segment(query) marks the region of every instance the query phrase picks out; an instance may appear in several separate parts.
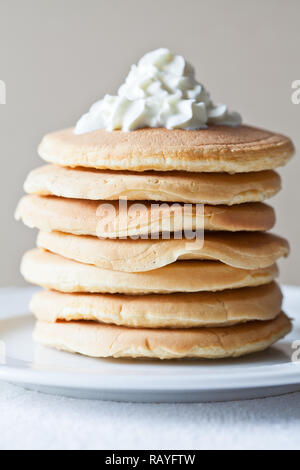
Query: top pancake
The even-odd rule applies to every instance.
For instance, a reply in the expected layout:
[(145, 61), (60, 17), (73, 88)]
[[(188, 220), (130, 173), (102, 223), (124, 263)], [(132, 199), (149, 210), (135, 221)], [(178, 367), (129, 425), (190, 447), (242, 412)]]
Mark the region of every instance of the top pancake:
[(136, 172), (101, 170), (82, 168), (67, 168), (54, 165), (45, 165), (32, 171), (27, 177), (24, 188), (27, 193), (45, 196), (54, 196), (77, 199), (100, 200), (116, 200), (126, 198), (130, 200), (150, 200), (172, 202), (201, 203), (216, 205), (221, 204), (230, 205), (248, 202), (259, 202), (274, 195), (280, 190), (281, 182), (280, 176), (273, 170), (232, 175), (223, 173), (149, 172), (140, 173)]
[(210, 126), (206, 129), (196, 130), (170, 130), (163, 128), (149, 128), (141, 129), (130, 132), (100, 130), (75, 136), (72, 129), (63, 130), (46, 135), (39, 146), (39, 154), (46, 161), (64, 166), (78, 167), (78, 166), (102, 169), (140, 171), (154, 170), (159, 171), (168, 171), (177, 170), (191, 172), (220, 172), (237, 173), (266, 170), (271, 169), (284, 165), (294, 152), (294, 146), (290, 139), (282, 135), (248, 126), (233, 127), (223, 126)]

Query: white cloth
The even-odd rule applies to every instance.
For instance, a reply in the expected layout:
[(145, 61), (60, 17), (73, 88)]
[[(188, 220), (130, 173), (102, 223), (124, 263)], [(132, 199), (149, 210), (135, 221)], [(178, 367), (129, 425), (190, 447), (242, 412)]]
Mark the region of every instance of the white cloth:
[(119, 403), (81, 400), (52, 396), (29, 391), (0, 381), (0, 449), (83, 449), (120, 449), (124, 450), (141, 449), (159, 450), (166, 449), (300, 449), (300, 393), (265, 399), (226, 403), (188, 404), (147, 404)]

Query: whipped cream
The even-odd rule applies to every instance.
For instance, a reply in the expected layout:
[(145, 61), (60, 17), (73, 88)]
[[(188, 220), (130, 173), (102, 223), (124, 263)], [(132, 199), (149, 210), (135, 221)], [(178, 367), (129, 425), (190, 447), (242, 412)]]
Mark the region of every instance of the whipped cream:
[(191, 130), (205, 128), (209, 124), (215, 124), (233, 126), (239, 126), (242, 120), (239, 113), (229, 111), (225, 104), (214, 104), (208, 92), (203, 85), (196, 81), (194, 68), (182, 56), (172, 54), (167, 48), (160, 48), (144, 55), (139, 61), (137, 65), (133, 65), (124, 83), (119, 89), (117, 95), (107, 95), (91, 107), (88, 113), (83, 115), (78, 121), (74, 130), (74, 134), (81, 134), (100, 129), (130, 131), (140, 128), (149, 127), (164, 127), (168, 129), (186, 129)]

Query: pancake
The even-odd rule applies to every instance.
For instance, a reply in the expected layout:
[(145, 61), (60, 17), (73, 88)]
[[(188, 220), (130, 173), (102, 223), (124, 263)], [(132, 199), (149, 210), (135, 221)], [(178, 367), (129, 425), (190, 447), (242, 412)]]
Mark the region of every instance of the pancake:
[(39, 147), (39, 154), (45, 161), (63, 166), (79, 167), (77, 166), (115, 170), (144, 171), (150, 170), (165, 171), (177, 170), (191, 172), (219, 172), (238, 173), (273, 169), (286, 163), (294, 153), (294, 146), (290, 139), (282, 135), (248, 126), (233, 127), (225, 126), (210, 126), (206, 129), (196, 130), (170, 130), (163, 128), (146, 128), (129, 132), (100, 130), (76, 136), (71, 128), (49, 134), (44, 137)]
[(157, 240), (105, 239), (89, 236), (81, 236), (56, 232), (40, 232), (38, 236), (37, 245), (52, 252), (80, 262), (97, 266), (101, 268), (115, 271), (134, 272), (150, 271), (173, 263), (178, 260), (217, 260), (234, 267), (246, 269), (256, 269), (270, 266), (280, 257), (288, 255), (289, 249), (288, 243), (285, 239), (271, 234), (259, 232), (253, 233), (246, 232), (226, 233), (206, 232), (203, 240), (195, 238), (191, 240), (183, 239)]
[(57, 231), (81, 235), (88, 235), (99, 236), (103, 238), (113, 238), (147, 236), (158, 232), (182, 231), (184, 228), (186, 232), (197, 229), (231, 231), (266, 231), (272, 229), (275, 223), (275, 213), (271, 207), (263, 203), (249, 203), (231, 206), (204, 206), (204, 221), (201, 215), (197, 218), (196, 206), (182, 206), (177, 203), (170, 205), (166, 203), (158, 204), (143, 203), (142, 211), (137, 203), (128, 203), (128, 207), (122, 206), (120, 211), (118, 201), (103, 203), (96, 201), (30, 195), (22, 198), (16, 210), (16, 218), (23, 221), (27, 226), (37, 228), (44, 231)]
[(197, 293), (181, 294), (128, 296), (115, 294), (71, 294), (45, 290), (37, 292), (32, 299), (30, 309), (39, 320), (47, 322), (84, 320), (100, 322), (140, 328), (184, 328), (218, 326), (226, 326), (254, 320), (266, 321), (274, 318), (280, 313), (282, 304), (282, 296), (279, 286), (273, 282), (266, 285), (255, 287), (251, 287), (211, 293)]
[(130, 200), (147, 200), (194, 203), (219, 204), (233, 205), (248, 202), (260, 202), (276, 194), (281, 188), (280, 176), (275, 171), (266, 171), (232, 175), (224, 173), (188, 173), (183, 172), (163, 173), (155, 172), (137, 173), (105, 171), (79, 168), (74, 169), (61, 167), (53, 165), (46, 165), (32, 171), (27, 177), (24, 188), (27, 193), (48, 196), (54, 196), (77, 199), (100, 200), (117, 200), (123, 198)]
[(172, 359), (193, 357), (214, 359), (240, 356), (258, 351), (262, 351), (289, 333), (291, 329), (291, 322), (285, 314), (281, 313), (273, 320), (262, 322), (250, 322), (240, 325), (227, 327), (187, 329), (140, 329), (90, 322), (70, 322), (50, 323), (39, 321), (36, 326), (34, 333), (34, 340), (44, 345), (67, 351), (74, 352), (93, 357), (115, 357)]
[(211, 261), (179, 261), (170, 265), (152, 271), (137, 273), (127, 273), (107, 270), (94, 266), (77, 262), (40, 249), (34, 249), (24, 255), (21, 266), (21, 272), (26, 280), (40, 286), (64, 292), (116, 293), (139, 294), (208, 291), (215, 291), (233, 288), (256, 286), (269, 283), (277, 277), (278, 271), (276, 264), (269, 267), (253, 270), (234, 268), (219, 262)]

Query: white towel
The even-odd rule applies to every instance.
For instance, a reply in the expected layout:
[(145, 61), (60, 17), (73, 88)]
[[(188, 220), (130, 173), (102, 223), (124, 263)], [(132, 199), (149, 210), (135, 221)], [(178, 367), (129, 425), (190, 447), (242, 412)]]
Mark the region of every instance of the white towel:
[(64, 449), (68, 450), (89, 449), (117, 449), (121, 450), (144, 449), (156, 450), (169, 449), (300, 449), (300, 393), (265, 399), (238, 402), (195, 404), (139, 404), (81, 400), (52, 396), (29, 391), (0, 381), (0, 449)]

